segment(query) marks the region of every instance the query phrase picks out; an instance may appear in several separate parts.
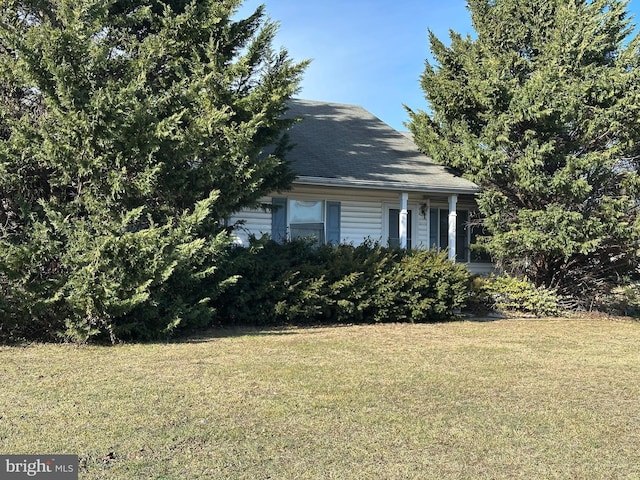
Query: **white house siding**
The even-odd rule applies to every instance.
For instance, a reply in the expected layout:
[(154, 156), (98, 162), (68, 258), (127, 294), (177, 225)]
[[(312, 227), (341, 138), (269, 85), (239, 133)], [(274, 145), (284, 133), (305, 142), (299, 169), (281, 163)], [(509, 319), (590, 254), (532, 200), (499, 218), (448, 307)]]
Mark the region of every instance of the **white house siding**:
[(368, 238), (375, 241), (381, 241), (382, 237), (382, 203), (379, 201), (368, 201), (364, 199), (356, 200), (353, 199), (341, 202), (341, 235), (343, 243), (352, 243), (356, 245), (363, 243)]
[[(304, 200), (314, 200), (337, 201), (341, 202), (341, 218), (340, 231), (342, 242), (347, 243), (359, 244), (369, 238), (375, 241), (383, 241), (383, 229), (384, 205), (390, 205), (399, 206), (399, 192), (391, 192), (380, 190), (334, 188), (300, 185), (294, 187), (291, 191), (273, 194), (273, 197), (297, 198)], [(228, 220), (230, 225), (244, 219), (244, 226), (236, 230), (236, 242), (241, 245), (247, 245), (249, 234), (259, 236), (271, 233), (271, 212), (260, 209), (246, 209), (231, 216)], [(427, 241), (427, 221), (417, 210), (414, 214), (418, 237), (416, 245), (425, 245)], [(409, 205), (416, 206), (424, 202), (419, 196), (409, 194)], [(263, 203), (270, 203), (272, 196), (261, 199)]]
[(415, 217), (418, 221), (417, 226), (417, 240), (415, 244), (417, 248), (428, 248), (429, 238), (428, 217), (424, 217), (420, 211), (420, 204), (418, 204), (418, 212), (416, 212)]
[[(385, 206), (400, 207), (400, 192), (376, 190), (298, 185), (288, 192), (274, 193), (273, 197), (297, 198), (303, 200), (341, 201), (341, 214), (340, 233), (342, 242), (357, 245), (368, 239), (384, 242), (384, 224)], [(236, 231), (236, 243), (247, 246), (249, 233), (259, 237), (263, 234), (271, 234), (271, 212), (260, 209), (246, 209), (229, 218), (229, 225), (244, 219), (245, 224)], [(422, 194), (410, 193), (408, 203), (413, 212), (413, 219), (416, 223), (416, 237), (413, 241), (414, 246), (427, 249), (429, 242), (428, 214), (422, 216), (421, 207), (426, 207), (427, 203)], [(488, 264), (471, 263), (467, 265), (472, 274), (487, 274), (493, 272), (493, 265)], [(447, 208), (446, 196), (431, 202), (431, 208)], [(460, 203), (459, 209), (473, 208), (471, 204)], [(270, 204), (272, 196), (261, 198), (262, 203)]]
[[(231, 216), (228, 220), (228, 225), (234, 225), (243, 220), (245, 225), (238, 224), (238, 228), (234, 231), (235, 243), (245, 246), (248, 244), (248, 239), (250, 234), (254, 234), (257, 238), (265, 234), (271, 234), (272, 223), (271, 216), (271, 212), (263, 209), (245, 209), (240, 212)], [(266, 203), (270, 203), (270, 197), (260, 200)]]
[[(385, 242), (384, 233), (384, 225), (385, 205), (392, 205), (398, 209), (400, 205), (400, 192), (351, 188), (323, 187), (304, 185), (298, 185), (292, 191), (280, 196), (285, 196), (289, 198), (312, 199), (318, 199), (341, 202), (341, 236), (343, 243), (352, 243), (357, 245), (368, 239)], [(419, 215), (419, 211), (414, 213), (418, 236), (416, 244), (427, 244), (427, 220)], [(409, 194), (409, 205), (415, 207), (424, 202), (422, 195), (414, 194)]]

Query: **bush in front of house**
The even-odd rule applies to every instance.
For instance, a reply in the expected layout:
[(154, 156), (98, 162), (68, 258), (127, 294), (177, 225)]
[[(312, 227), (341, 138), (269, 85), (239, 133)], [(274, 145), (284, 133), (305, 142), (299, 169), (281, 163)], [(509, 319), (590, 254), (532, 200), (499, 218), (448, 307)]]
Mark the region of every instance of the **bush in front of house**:
[(375, 288), (371, 299), (373, 306), (370, 317), (376, 322), (395, 321), (406, 321), (410, 322), (447, 320), (453, 317), (455, 311), (464, 307), (468, 298), (469, 282), (469, 274), (464, 266), (452, 264), (448, 259), (446, 252), (437, 252), (429, 250), (400, 252), (389, 268), (374, 276), (373, 281)]
[(463, 307), (469, 296), (469, 274), (463, 266), (450, 263), (445, 253), (429, 251), (406, 251), (385, 247), (373, 242), (365, 242), (361, 245), (315, 246), (304, 239), (280, 244), (265, 238), (259, 239), (252, 238), (248, 248), (235, 248), (231, 254), (230, 273), (238, 276), (236, 283), (228, 288), (217, 300), (217, 317), (222, 324), (237, 325), (402, 322), (444, 321), (454, 317), (454, 312)]
[(472, 299), (470, 303), (476, 308), (503, 311), (512, 311), (533, 314), (537, 316), (546, 316), (557, 315), (561, 312), (560, 299), (554, 290), (542, 286), (536, 287), (532, 282), (525, 278), (519, 278), (508, 275), (502, 275), (485, 278), (475, 278), (472, 283)]

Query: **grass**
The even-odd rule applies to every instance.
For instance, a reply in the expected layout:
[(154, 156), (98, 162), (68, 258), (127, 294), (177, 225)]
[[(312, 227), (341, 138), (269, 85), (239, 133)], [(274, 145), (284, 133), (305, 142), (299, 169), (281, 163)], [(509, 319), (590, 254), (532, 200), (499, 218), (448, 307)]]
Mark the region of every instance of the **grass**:
[(0, 453), (77, 453), (81, 460), (80, 479), (240, 479), (581, 478), (640, 478), (640, 348), (640, 323), (602, 319), (510, 320), (421, 325), (399, 324), (305, 329), (228, 331), (182, 343), (85, 347), (50, 345), (0, 348)]

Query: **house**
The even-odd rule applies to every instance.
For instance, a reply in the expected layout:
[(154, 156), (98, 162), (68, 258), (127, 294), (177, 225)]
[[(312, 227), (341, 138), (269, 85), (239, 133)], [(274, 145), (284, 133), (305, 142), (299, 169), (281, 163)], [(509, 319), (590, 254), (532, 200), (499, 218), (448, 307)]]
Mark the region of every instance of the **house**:
[(456, 175), (418, 151), (410, 137), (395, 130), (359, 106), (293, 99), (287, 116), (302, 118), (289, 130), (294, 149), (287, 155), (297, 176), (291, 191), (273, 194), (262, 200), (272, 205), (271, 209), (246, 209), (233, 216), (229, 221), (245, 223), (236, 232), (238, 244), (246, 244), (250, 235), (270, 234), (276, 241), (313, 235), (323, 242), (360, 244), (368, 238), (406, 248), (446, 248), (452, 261), (467, 262), (472, 272), (482, 273), (492, 270), (486, 257), (470, 250), (469, 245), (474, 242), (476, 233), (467, 224), (475, 205), (474, 197), (478, 189), (477, 185)]

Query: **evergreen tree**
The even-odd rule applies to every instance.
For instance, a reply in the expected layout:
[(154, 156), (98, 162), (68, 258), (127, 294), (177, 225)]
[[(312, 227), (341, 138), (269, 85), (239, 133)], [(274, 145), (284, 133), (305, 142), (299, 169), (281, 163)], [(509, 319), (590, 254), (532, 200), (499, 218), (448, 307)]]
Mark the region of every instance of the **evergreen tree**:
[(467, 0), (476, 38), (451, 32), (449, 47), (430, 33), (430, 46), (436, 64), (427, 63), (420, 81), (431, 111), (410, 112), (410, 128), (419, 146), (434, 159), (456, 169), (483, 188), (477, 199), (489, 236), (484, 238), (484, 246), (506, 270), (525, 275), (540, 285), (557, 288), (559, 292), (588, 302), (638, 272), (640, 223), (638, 218), (640, 113), (639, 42), (627, 13), (627, 2), (618, 0)]
[(0, 12), (0, 338), (67, 336), (82, 341), (97, 335), (115, 338), (150, 337), (215, 321), (211, 299), (224, 285), (215, 272), (229, 239), (220, 220), (247, 205), (255, 204), (266, 192), (287, 188), (293, 176), (283, 156), (288, 146), (284, 132), (290, 122), (281, 119), (289, 97), (296, 92), (306, 62), (294, 63), (285, 50), (275, 51), (271, 46), (278, 25), (266, 20), (262, 6), (247, 19), (235, 20), (241, 0), (3, 0)]

